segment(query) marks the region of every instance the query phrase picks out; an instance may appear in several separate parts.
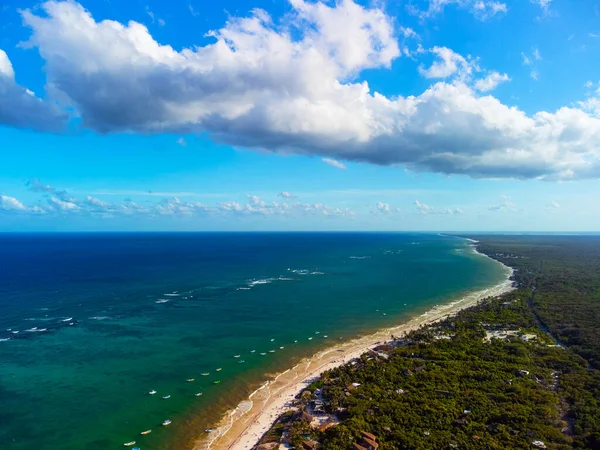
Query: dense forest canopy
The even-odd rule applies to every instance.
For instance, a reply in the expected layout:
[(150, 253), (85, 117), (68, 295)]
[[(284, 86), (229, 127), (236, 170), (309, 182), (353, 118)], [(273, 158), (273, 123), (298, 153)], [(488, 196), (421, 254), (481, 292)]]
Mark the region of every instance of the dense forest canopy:
[(477, 236), (479, 250), (515, 269), (514, 279), (517, 289), (500, 297), (487, 299), (446, 319), (411, 332), (345, 365), (325, 373), (297, 398), (297, 410), (284, 414), (256, 447), (266, 449), (285, 441), (294, 448), (347, 449), (525, 449), (538, 448), (561, 449), (583, 448), (600, 449), (600, 329), (600, 237), (516, 236)]

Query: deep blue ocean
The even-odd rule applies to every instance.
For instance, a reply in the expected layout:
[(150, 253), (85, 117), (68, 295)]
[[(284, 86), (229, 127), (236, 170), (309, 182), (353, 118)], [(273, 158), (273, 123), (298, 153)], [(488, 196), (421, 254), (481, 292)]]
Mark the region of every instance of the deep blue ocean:
[[(218, 421), (220, 415), (243, 399), (270, 375), (340, 339), (350, 338), (400, 323), (438, 304), (501, 282), (505, 274), (499, 264), (473, 252), (464, 239), (434, 235), (390, 233), (256, 233), (0, 234), (0, 448), (14, 450), (115, 449), (134, 439), (142, 450), (184, 448), (204, 428)], [(169, 427), (159, 425), (166, 419), (173, 420)], [(152, 433), (142, 437), (139, 432), (150, 429)]]

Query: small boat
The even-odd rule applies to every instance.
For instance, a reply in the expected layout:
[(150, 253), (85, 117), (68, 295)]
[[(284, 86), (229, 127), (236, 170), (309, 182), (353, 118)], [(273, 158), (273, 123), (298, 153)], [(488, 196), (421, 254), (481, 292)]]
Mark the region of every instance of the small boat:
[(218, 372), (222, 370), (222, 368), (217, 368), (216, 371)]
[(241, 360), (237, 363), (240, 364), (246, 363), (245, 362), (245, 360)]
[(212, 383), (214, 384), (218, 384), (222, 381), (219, 380), (216, 380)]
[(133, 441), (129, 442), (122, 444), (127, 447), (135, 445), (136, 441)]
[(310, 337), (309, 336), (308, 340), (312, 340), (314, 338)]
[(295, 340), (294, 343), (298, 343), (298, 340)]
[(269, 353), (275, 353), (275, 350), (269, 350)]
[(236, 358), (240, 358), (241, 355), (235, 355), (232, 357)]
[(271, 339), (271, 343), (272, 342), (276, 339)]
[(162, 423), (163, 426), (167, 426), (171, 424), (172, 422), (171, 420), (167, 419), (168, 420), (164, 420)]
[(172, 396), (169, 395), (166, 395), (166, 396), (161, 397), (164, 399), (168, 399)]
[(209, 373), (203, 373), (200, 375), (205, 376), (209, 376)]
[(280, 349), (284, 349), (283, 345), (282, 347), (281, 345)]
[(260, 353), (261, 356), (265, 356), (267, 354), (263, 352)]
[(255, 350), (251, 350), (250, 353), (254, 353), (257, 351)]
[(147, 435), (151, 433), (153, 431), (151, 430), (147, 430), (142, 432), (141, 431), (141, 435)]
[(317, 335), (321, 333), (318, 331), (315, 332), (316, 336)]
[(18, 329), (17, 331), (12, 331), (13, 334), (18, 334), (19, 333)]
[(185, 381), (190, 382), (192, 382), (196, 380), (193, 378), (189, 378)]
[(71, 317), (61, 320), (61, 322), (69, 322), (73, 320), (73, 319), (74, 318)]
[(204, 394), (201, 392), (199, 392), (194, 395), (197, 397), (201, 396)]
[(205, 429), (205, 431), (204, 429), (205, 433), (211, 433), (215, 431), (214, 429)]
[(324, 338), (328, 338), (328, 335), (324, 335)]
[(147, 393), (150, 395), (154, 395), (158, 392), (156, 390), (152, 390)]

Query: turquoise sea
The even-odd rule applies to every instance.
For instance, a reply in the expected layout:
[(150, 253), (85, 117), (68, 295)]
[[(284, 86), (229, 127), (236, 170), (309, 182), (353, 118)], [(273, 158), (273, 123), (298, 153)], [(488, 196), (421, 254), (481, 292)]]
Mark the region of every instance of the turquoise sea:
[[(438, 304), (499, 283), (506, 276), (500, 264), (473, 253), (465, 239), (435, 235), (390, 233), (257, 233), (89, 234), (0, 234), (0, 448), (14, 450), (115, 449), (132, 440), (143, 450), (186, 448), (191, 441), (259, 386), (268, 376), (331, 344), (400, 323)], [(144, 436), (139, 433), (150, 428), (152, 432)], [(173, 424), (160, 426), (166, 418)]]

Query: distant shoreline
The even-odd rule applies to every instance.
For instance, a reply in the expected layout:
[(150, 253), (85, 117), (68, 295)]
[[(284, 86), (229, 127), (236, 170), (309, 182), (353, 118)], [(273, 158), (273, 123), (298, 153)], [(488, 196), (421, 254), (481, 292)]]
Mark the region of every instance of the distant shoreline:
[[(199, 438), (194, 445), (193, 450), (248, 450), (255, 446), (280, 415), (288, 409), (288, 403), (300, 392), (325, 371), (344, 364), (389, 339), (391, 335), (399, 336), (424, 325), (438, 321), (461, 310), (475, 305), (484, 298), (498, 296), (514, 289), (512, 280), (513, 269), (490, 257), (494, 262), (503, 265), (507, 277), (495, 286), (474, 292), (446, 304), (438, 305), (423, 314), (397, 326), (380, 330), (375, 333), (348, 341), (321, 351), (311, 357), (302, 359), (298, 364), (274, 377), (252, 393), (248, 399), (242, 402), (234, 409), (225, 414), (212, 434)], [(488, 256), (478, 251), (473, 239), (461, 238), (469, 242), (474, 253), (489, 258)]]

